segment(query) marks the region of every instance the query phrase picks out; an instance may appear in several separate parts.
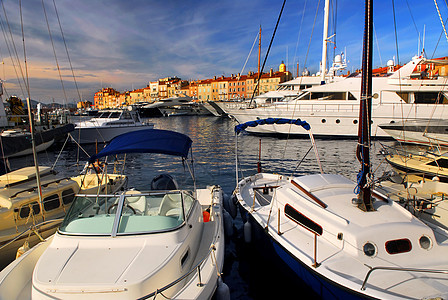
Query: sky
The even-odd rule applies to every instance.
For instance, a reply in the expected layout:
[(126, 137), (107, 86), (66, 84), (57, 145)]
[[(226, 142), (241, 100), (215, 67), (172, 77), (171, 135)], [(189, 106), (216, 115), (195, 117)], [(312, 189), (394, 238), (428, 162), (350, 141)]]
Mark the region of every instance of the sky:
[[(283, 2), (279, 0), (223, 0), (219, 1), (165, 0), (161, 1), (143, 0), (0, 0), (0, 17), (2, 33), (0, 37), (0, 75), (4, 88), (3, 100), (12, 95), (36, 100), (46, 103), (77, 103), (80, 99), (92, 101), (94, 93), (104, 87), (112, 87), (121, 92), (145, 87), (152, 81), (166, 77), (176, 76), (186, 80), (208, 79), (217, 76), (258, 71), (258, 30), (262, 28), (261, 63), (264, 61)], [(424, 45), (426, 57), (430, 58), (448, 56), (448, 45), (434, 0), (388, 0), (374, 2), (374, 66), (385, 66), (390, 59), (403, 64), (419, 53)], [(300, 74), (305, 67), (313, 73), (318, 72), (322, 54), (324, 0), (287, 0), (263, 71), (277, 70), (282, 60), (295, 77), (298, 62)], [(364, 20), (364, 1), (352, 0), (332, 0), (329, 24), (329, 35), (333, 35), (328, 50), (328, 60), (332, 62), (333, 56), (344, 52), (347, 60), (347, 70), (351, 72), (361, 67), (361, 61)], [(443, 20), (448, 19), (448, 8), (445, 0), (436, 0)], [(29, 82), (29, 94), (24, 82)]]

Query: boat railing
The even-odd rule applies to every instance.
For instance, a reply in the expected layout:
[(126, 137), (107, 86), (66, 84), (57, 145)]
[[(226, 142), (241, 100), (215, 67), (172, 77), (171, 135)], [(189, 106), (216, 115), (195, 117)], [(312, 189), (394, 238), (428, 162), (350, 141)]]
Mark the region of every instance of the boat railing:
[(218, 269), (217, 262), (215, 254), (216, 246), (212, 245), (206, 255), (188, 272), (182, 276), (161, 288), (153, 292), (142, 297), (137, 299), (138, 300), (148, 299), (152, 297), (156, 297), (159, 294), (163, 295), (162, 293), (166, 290), (174, 286), (192, 274), (197, 271), (198, 275), (198, 281), (197, 286), (201, 287), (205, 285), (202, 281), (201, 278), (201, 267), (205, 260), (209, 258), (209, 256), (213, 258), (213, 263), (215, 266), (219, 277), (220, 276), (221, 276)]
[(31, 235), (31, 233), (33, 233), (41, 240), (39, 241), (44, 241), (45, 239), (40, 235), (38, 231), (39, 227), (52, 223), (62, 222), (63, 218), (59, 219), (53, 219), (41, 222), (40, 223), (31, 225), (31, 226), (16, 236), (11, 240), (5, 244), (0, 247), (0, 251), (4, 248), (13, 243), (22, 237), (27, 234)]
[(372, 272), (378, 270), (394, 271), (413, 272), (427, 273), (436, 274), (447, 274), (448, 276), (448, 270), (427, 269), (411, 268), (390, 267), (373, 267), (373, 268), (367, 265), (366, 266), (370, 269), (366, 275), (366, 276), (361, 287), (361, 290), (365, 290), (367, 282)]

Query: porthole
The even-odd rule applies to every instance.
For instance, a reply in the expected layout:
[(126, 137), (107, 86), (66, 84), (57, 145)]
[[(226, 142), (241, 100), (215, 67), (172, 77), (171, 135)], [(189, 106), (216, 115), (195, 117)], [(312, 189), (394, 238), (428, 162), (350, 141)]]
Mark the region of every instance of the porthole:
[(354, 125), (358, 124), (358, 120), (354, 119), (356, 120), (353, 120), (353, 124), (356, 124)]
[(431, 240), (429, 237), (425, 236), (421, 236), (419, 240), (420, 247), (423, 249), (428, 250), (430, 249), (432, 245)]
[(371, 257), (375, 256), (377, 252), (376, 246), (372, 243), (370, 242), (368, 242), (364, 244), (363, 249), (365, 255)]
[(390, 254), (396, 254), (408, 252), (412, 250), (412, 245), (409, 239), (397, 239), (399, 240), (395, 240), (387, 241), (385, 245), (386, 251)]
[(339, 124), (340, 122), (339, 118), (338, 120), (337, 118), (336, 123)]
[(326, 119), (322, 119), (321, 121), (322, 123), (326, 123)]

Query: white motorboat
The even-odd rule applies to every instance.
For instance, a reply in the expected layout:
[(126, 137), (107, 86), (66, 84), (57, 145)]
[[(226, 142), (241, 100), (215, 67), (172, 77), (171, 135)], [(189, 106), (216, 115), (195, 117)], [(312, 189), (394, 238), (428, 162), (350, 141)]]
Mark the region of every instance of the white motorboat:
[[(98, 175), (94, 173), (87, 173), (72, 177), (65, 177), (58, 174), (50, 167), (39, 166), (39, 170), (41, 190), (39, 190), (36, 178), (36, 167), (25, 167), (0, 176), (0, 251), (1, 255), (0, 264), (1, 269), (15, 259), (18, 248), (25, 244), (26, 247), (32, 247), (42, 239), (54, 234), (66, 212), (70, 207), (76, 193), (80, 193), (115, 192), (126, 183), (126, 176), (118, 174), (105, 173), (104, 175)], [(41, 192), (41, 199), (38, 197)]]
[[(220, 279), (224, 256), (224, 237), (221, 188), (216, 185), (190, 191), (178, 189), (177, 184), (171, 176), (164, 174), (154, 179), (148, 192), (131, 189), (113, 194), (76, 195), (71, 208), (54, 237), (27, 252), (0, 273), (0, 299), (22, 298), (45, 299), (61, 298), (68, 299), (154, 299), (162, 297), (173, 299), (210, 299), (217, 288)], [(142, 152), (159, 153), (180, 156), (185, 164), (192, 142), (190, 138), (177, 132), (151, 129), (132, 132), (118, 136), (98, 154), (90, 158), (91, 163), (103, 156), (123, 153)]]
[(194, 102), (192, 98), (188, 96), (184, 96), (180, 97), (173, 97), (162, 99), (150, 104), (141, 107), (146, 110), (152, 110), (156, 109), (159, 110), (162, 116), (171, 116), (194, 115), (211, 115), (210, 111), (205, 108), (200, 102)]
[(428, 145), (433, 146), (448, 146), (448, 120), (444, 119), (423, 119), (421, 120), (410, 120), (381, 124), (378, 126), (396, 140), (404, 143)]
[(75, 124), (75, 128), (72, 134), (72, 138), (79, 144), (97, 143), (104, 143), (108, 142), (118, 135), (133, 131), (153, 128), (154, 124), (142, 121), (137, 111), (130, 109), (126, 110), (109, 110), (101, 111), (99, 115), (86, 121), (79, 122)]
[[(265, 173), (260, 173), (246, 177), (239, 181), (234, 192), (236, 203), (240, 206), (243, 219), (248, 221), (244, 224), (244, 238), (251, 245), (251, 249), (262, 249), (267, 258), (278, 257), (293, 270), (299, 279), (307, 284), (323, 299), (446, 299), (448, 295), (448, 240), (440, 227), (425, 224), (397, 203), (371, 188), (373, 182), (370, 169), (370, 116), (371, 82), (368, 75), (368, 68), (371, 64), (371, 54), (373, 23), (371, 19), (372, 10), (371, 1), (366, 2), (366, 28), (364, 38), (364, 49), (370, 46), (363, 56), (364, 73), (361, 105), (360, 132), (357, 155), (361, 163), (361, 169), (356, 183), (338, 174), (320, 174), (299, 176)], [(294, 120), (282, 120), (283, 125), (291, 126)], [(245, 126), (238, 126), (236, 132), (241, 131)], [(247, 129), (254, 128), (252, 122)], [(310, 126), (303, 126), (305, 131)]]

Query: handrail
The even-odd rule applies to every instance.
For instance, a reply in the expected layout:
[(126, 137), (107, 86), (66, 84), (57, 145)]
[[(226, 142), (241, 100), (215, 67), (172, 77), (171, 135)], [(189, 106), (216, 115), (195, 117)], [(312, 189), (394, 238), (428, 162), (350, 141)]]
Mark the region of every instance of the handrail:
[(62, 221), (64, 219), (50, 219), (52, 220), (48, 220), (35, 225), (32, 225), (24, 231), (19, 234), (13, 239), (11, 240), (7, 243), (1, 246), (0, 249), (1, 250), (7, 246), (11, 244), (30, 231), (33, 231), (40, 239), (41, 237), (35, 231), (35, 229), (39, 227), (49, 223)]
[(429, 273), (440, 274), (447, 274), (448, 276), (448, 270), (437, 270), (425, 269), (409, 268), (389, 267), (372, 267), (365, 265), (370, 268), (370, 269), (366, 275), (366, 276), (361, 287), (361, 290), (365, 290), (365, 286), (367, 283), (368, 278), (369, 278), (371, 273), (376, 270), (387, 270), (396, 271), (417, 272)]

